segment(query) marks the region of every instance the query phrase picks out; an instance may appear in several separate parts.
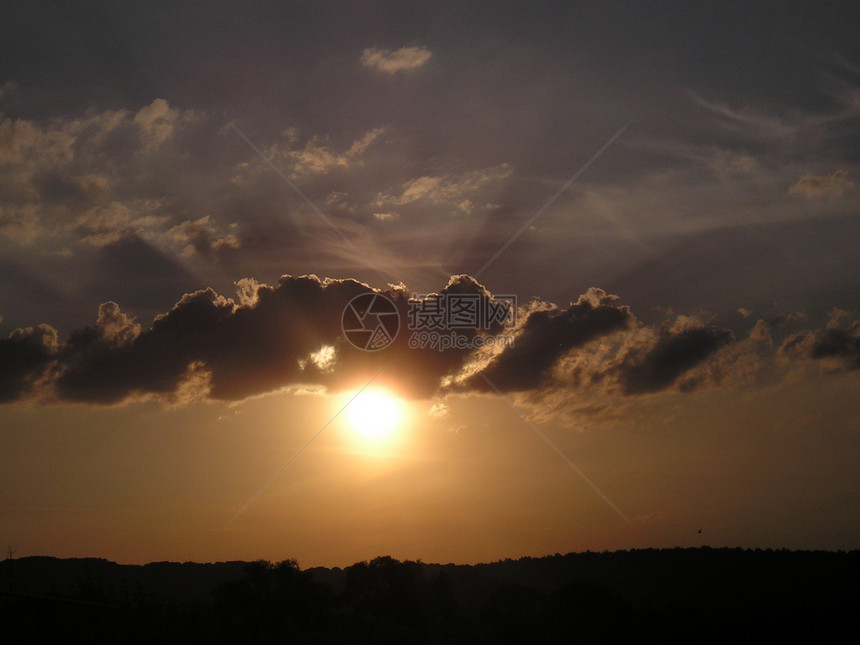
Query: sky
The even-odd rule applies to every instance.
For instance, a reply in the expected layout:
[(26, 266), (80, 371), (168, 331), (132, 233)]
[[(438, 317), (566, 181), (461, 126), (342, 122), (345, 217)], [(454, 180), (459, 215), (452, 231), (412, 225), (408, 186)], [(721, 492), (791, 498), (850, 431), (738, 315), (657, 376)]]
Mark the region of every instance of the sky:
[[(17, 555), (98, 556), (125, 563), (296, 558), (302, 566), (344, 566), (379, 555), (459, 564), (578, 551), (703, 545), (801, 549), (854, 549), (860, 547), (860, 252), (860, 49), (849, 3), (394, 2), (186, 3), (182, 2), (42, 2), (2, 5), (0, 27), (0, 547)], [(452, 317), (431, 328), (425, 313), (466, 303), (502, 317), (480, 323)]]

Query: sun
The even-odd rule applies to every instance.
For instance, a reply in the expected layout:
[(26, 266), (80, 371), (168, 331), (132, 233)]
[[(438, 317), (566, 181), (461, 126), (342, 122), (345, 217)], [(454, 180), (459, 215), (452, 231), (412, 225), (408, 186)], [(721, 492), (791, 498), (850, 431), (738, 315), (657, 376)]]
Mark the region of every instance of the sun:
[(353, 399), (346, 410), (347, 417), (352, 430), (363, 439), (374, 442), (384, 441), (392, 436), (397, 428), (403, 415), (402, 406), (397, 398), (381, 390), (364, 390)]

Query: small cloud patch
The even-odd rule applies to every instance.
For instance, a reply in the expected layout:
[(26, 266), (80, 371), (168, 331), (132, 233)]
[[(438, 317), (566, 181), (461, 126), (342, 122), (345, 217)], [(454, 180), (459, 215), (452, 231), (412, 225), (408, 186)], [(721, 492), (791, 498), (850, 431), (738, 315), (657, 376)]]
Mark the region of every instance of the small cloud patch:
[(420, 68), (431, 58), (432, 54), (429, 50), (423, 47), (405, 47), (395, 50), (378, 49), (374, 47), (365, 49), (362, 54), (361, 63), (366, 67), (390, 74)]
[(788, 192), (793, 195), (797, 195), (809, 198), (813, 198), (826, 196), (841, 197), (844, 193), (853, 189), (855, 184), (848, 178), (848, 173), (844, 170), (838, 170), (833, 173), (828, 175), (819, 175), (807, 174), (800, 178), (796, 183), (789, 187)]

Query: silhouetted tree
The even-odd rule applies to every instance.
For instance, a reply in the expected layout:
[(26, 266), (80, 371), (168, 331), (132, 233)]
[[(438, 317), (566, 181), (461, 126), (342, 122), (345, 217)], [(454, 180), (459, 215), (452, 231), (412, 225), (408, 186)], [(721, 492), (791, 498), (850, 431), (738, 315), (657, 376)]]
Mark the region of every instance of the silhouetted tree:
[(326, 629), (331, 607), (331, 596), (327, 588), (315, 582), (309, 574), (300, 570), (295, 560), (287, 560), (276, 564), (260, 561), (248, 564), (243, 578), (223, 583), (214, 591), (215, 607), (224, 637), (228, 642), (241, 643), (303, 643), (318, 642), (320, 634)]
[(541, 615), (543, 611), (544, 597), (539, 591), (516, 582), (509, 582), (500, 585), (490, 599), (488, 606), (482, 614), (484, 642), (506, 644), (534, 642), (541, 628)]
[(635, 633), (635, 620), (632, 606), (627, 602), (604, 587), (588, 582), (582, 583), (572, 582), (563, 586), (547, 598), (540, 617), (540, 631), (548, 642), (589, 642), (612, 643), (629, 642)]
[(342, 620), (342, 630), (352, 643), (413, 643), (442, 642), (454, 629), (453, 619), (456, 607), (448, 578), (442, 573), (427, 577), (424, 566), (419, 562), (410, 561), (400, 562), (388, 556), (353, 565), (346, 570), (346, 586), (339, 603)]

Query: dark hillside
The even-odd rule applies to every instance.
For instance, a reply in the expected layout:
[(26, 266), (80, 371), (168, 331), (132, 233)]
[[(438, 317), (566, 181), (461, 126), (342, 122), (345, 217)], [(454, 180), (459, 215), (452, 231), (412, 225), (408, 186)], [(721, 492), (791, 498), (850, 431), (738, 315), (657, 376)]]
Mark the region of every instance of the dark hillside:
[(115, 643), (173, 642), (240, 643), (298, 642), (315, 643), (440, 643), (619, 642), (648, 635), (672, 642), (719, 642), (755, 639), (792, 642), (835, 642), (841, 633), (858, 633), (860, 626), (855, 608), (860, 605), (860, 552), (805, 552), (702, 548), (567, 554), (475, 565), (427, 564), (382, 557), (341, 569), (316, 568), (302, 571), (295, 562), (159, 563), (123, 566), (105, 560), (32, 557), (0, 562), (0, 618), (8, 633), (30, 633), (29, 642), (92, 642)]

